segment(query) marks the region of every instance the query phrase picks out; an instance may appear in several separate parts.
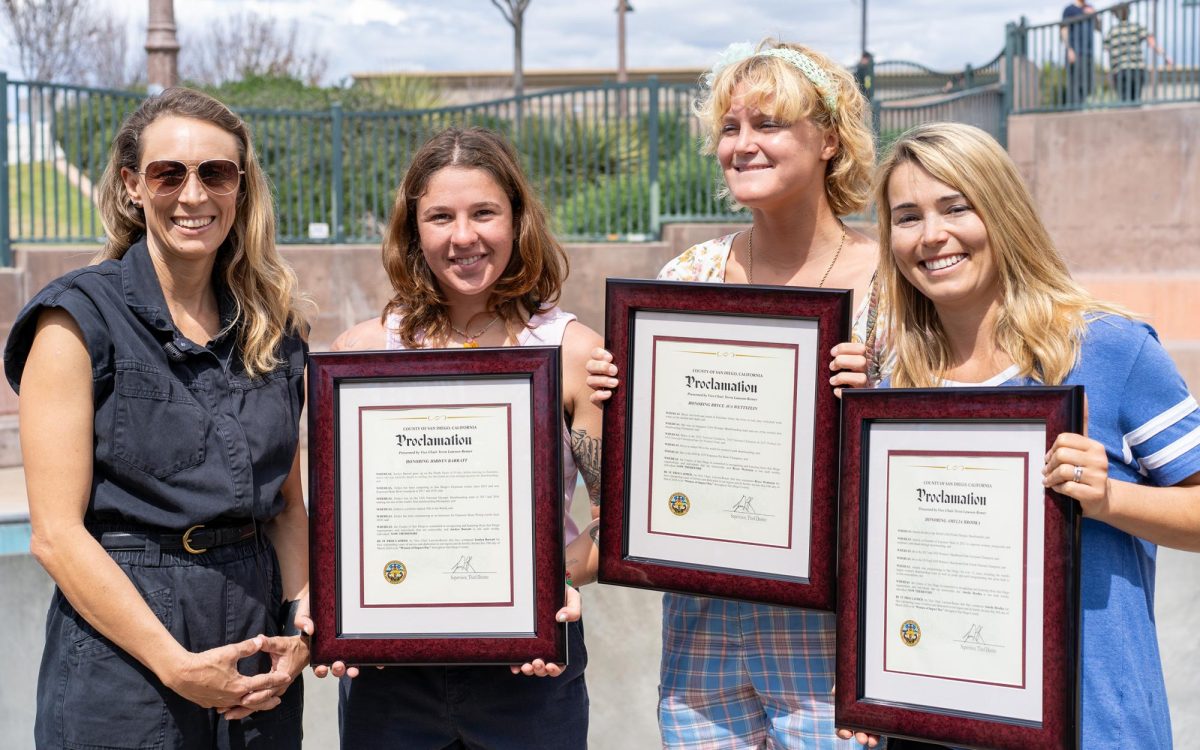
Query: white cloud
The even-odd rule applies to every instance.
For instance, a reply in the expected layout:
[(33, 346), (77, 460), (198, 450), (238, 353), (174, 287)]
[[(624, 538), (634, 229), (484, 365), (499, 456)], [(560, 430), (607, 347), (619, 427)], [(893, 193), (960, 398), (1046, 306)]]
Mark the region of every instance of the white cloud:
[[(179, 0), (174, 7), (181, 36), (220, 16), (248, 10), (299, 25), (302, 36), (329, 52), (331, 80), (339, 80), (355, 72), (399, 70), (508, 70), (512, 63), (512, 30), (489, 0)], [(844, 63), (855, 61), (859, 50), (859, 2), (847, 0), (634, 0), (635, 11), (627, 16), (627, 60), (630, 67), (705, 67), (728, 42), (774, 36), (811, 44)], [(955, 69), (989, 60), (1002, 46), (1005, 23), (1025, 14), (1035, 23), (1058, 20), (1064, 0), (1022, 0), (947, 3), (943, 0), (877, 0), (869, 5), (869, 47), (879, 59), (911, 59), (939, 69)], [(616, 0), (532, 0), (525, 18), (525, 68), (616, 68)], [(144, 39), (145, 3), (122, 0), (93, 0), (129, 17), (137, 43)], [(10, 75), (16, 75), (14, 52), (0, 47), (0, 61), (9, 60)]]

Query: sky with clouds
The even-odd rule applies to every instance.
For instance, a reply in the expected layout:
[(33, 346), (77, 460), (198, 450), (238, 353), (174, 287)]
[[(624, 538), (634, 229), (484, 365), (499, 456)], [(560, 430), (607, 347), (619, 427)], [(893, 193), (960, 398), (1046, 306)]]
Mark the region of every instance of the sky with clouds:
[[(356, 72), (506, 70), (512, 65), (512, 30), (489, 0), (178, 0), (173, 4), (181, 41), (207, 21), (243, 10), (298, 24), (301, 36), (328, 53), (330, 83)], [(725, 45), (734, 41), (754, 41), (768, 35), (810, 44), (847, 64), (858, 59), (861, 0), (630, 0), (635, 11), (627, 16), (627, 60), (629, 67), (706, 67)], [(868, 6), (868, 46), (879, 59), (912, 59), (940, 69), (959, 69), (965, 63), (985, 63), (1002, 48), (1005, 23), (1026, 15), (1033, 24), (1058, 20), (1065, 0), (958, 0), (872, 0)], [(616, 0), (531, 0), (525, 16), (525, 69), (616, 68)], [(136, 45), (144, 41), (146, 6), (145, 0), (92, 0), (127, 18)], [(0, 48), (0, 64), (16, 74), (15, 54)]]

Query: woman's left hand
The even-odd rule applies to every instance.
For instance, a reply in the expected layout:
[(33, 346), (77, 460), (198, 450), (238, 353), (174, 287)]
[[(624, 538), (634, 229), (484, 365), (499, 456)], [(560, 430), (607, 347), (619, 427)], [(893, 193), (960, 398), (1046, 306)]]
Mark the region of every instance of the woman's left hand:
[[(301, 634), (294, 636), (264, 637), (262, 652), (271, 655), (271, 671), (285, 674), (293, 681), (307, 666), (309, 659), (309, 639), (314, 629), (314, 625), (307, 607), (306, 597), (297, 608), (293, 625)], [(244, 696), (240, 705), (218, 710), (228, 720), (235, 720), (243, 718), (256, 711), (267, 710), (277, 705), (278, 701), (290, 686), (290, 682), (285, 687), (261, 691)]]
[(860, 343), (844, 342), (835, 346), (830, 353), (832, 358), (828, 368), (836, 373), (829, 380), (830, 385), (834, 386), (834, 395), (840, 399), (842, 388), (864, 388), (870, 386), (867, 374), (868, 358), (865, 344)]
[(880, 735), (871, 734), (866, 732), (842, 728), (836, 729), (837, 737), (843, 740), (854, 739), (859, 745), (871, 748), (877, 747), (881, 739)]
[[(522, 674), (527, 676), (548, 677), (557, 677), (565, 671), (565, 666), (535, 658), (535, 661), (518, 666), (514, 665), (510, 667), (513, 674)], [(577, 621), (582, 617), (582, 601), (579, 591), (569, 584), (566, 589), (564, 606), (556, 614), (556, 620), (561, 623)]]
[(288, 683), (280, 687), (247, 694), (237, 706), (218, 710), (226, 719), (231, 721), (243, 718), (257, 711), (271, 709), (278, 705), (284, 693), (291, 687), (291, 682), (307, 667), (309, 656), (308, 635), (276, 636), (272, 637), (260, 636), (263, 640), (262, 652), (270, 655), (271, 665), (269, 672), (287, 675)]
[(1108, 458), (1102, 443), (1076, 433), (1062, 433), (1056, 439), (1046, 456), (1043, 472), (1043, 485), (1079, 502), (1084, 516), (1091, 518), (1103, 518), (1109, 502)]

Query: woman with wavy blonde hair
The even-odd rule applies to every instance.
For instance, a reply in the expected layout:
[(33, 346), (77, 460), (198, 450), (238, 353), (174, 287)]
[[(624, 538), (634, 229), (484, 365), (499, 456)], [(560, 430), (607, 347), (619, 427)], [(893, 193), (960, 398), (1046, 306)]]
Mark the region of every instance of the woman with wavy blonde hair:
[[(704, 79), (704, 91), (694, 108), (707, 132), (705, 151), (715, 155), (724, 175), (724, 193), (734, 204), (750, 210), (750, 229), (694, 245), (666, 265), (657, 277), (668, 280), (845, 288), (854, 290), (854, 340), (838, 348), (839, 367), (875, 368), (877, 362), (875, 270), (878, 256), (876, 241), (846, 225), (842, 218), (866, 208), (874, 151), (869, 106), (850, 72), (810, 47), (767, 39), (757, 45), (731, 44)], [(663, 597), (663, 631), (659, 715), (664, 746), (671, 748), (841, 747), (833, 726), (834, 616), (828, 613), (669, 593)], [(610, 353), (597, 349), (588, 365), (595, 400), (604, 401), (618, 382)]]
[[(995, 257), (1001, 300), (994, 323), (995, 342), (1018, 367), (1019, 374), (1046, 384), (1060, 384), (1077, 361), (1089, 313), (1105, 312), (1129, 317), (1121, 308), (1095, 299), (1072, 279), (1064, 261), (1057, 253), (1010, 158), (990, 136), (975, 127), (951, 123), (939, 123), (916, 127), (895, 144), (879, 165), (876, 192), (877, 206), (889, 206), (889, 179), (904, 164), (916, 165), (940, 182), (955, 187), (989, 229), (990, 243)], [(954, 356), (934, 304), (892, 263), (880, 263), (879, 275), (893, 318), (892, 352), (896, 359), (890, 380), (895, 387), (936, 386), (954, 365)], [(884, 221), (882, 211), (879, 232), (881, 248), (891, 247), (893, 235), (907, 228)]]
[[(1082, 746), (1109, 746), (1113, 741), (1149, 748), (1171, 748), (1171, 727), (1155, 631), (1153, 599), (1156, 544), (1200, 551), (1200, 409), (1151, 328), (1089, 295), (1073, 281), (1050, 240), (1012, 160), (990, 136), (968, 125), (939, 123), (917, 127), (900, 137), (880, 166), (877, 178), (882, 275), (896, 360), (889, 384), (898, 386), (1084, 384), (1088, 410), (1087, 434), (1060, 434), (1045, 457), (1044, 485), (1078, 501), (1082, 510)], [(862, 385), (867, 378), (861, 371), (835, 376), (844, 385)]]
[(299, 475), (298, 422), (303, 402), (304, 341), (294, 276), (277, 254), (271, 202), (244, 123), (221, 103), (198, 91), (170, 89), (147, 100), (120, 125), (100, 187), (100, 207), (109, 241), (95, 263), (51, 282), (27, 305), (12, 328), (5, 353), (6, 375), (20, 394), (20, 429), (32, 527), (31, 550), (56, 583), (39, 680), (35, 740), (38, 747), (300, 747), (302, 686), (291, 684), (307, 664), (308, 650), (296, 627), (312, 628), (307, 615), (307, 521)]
[[(398, 190), (383, 247), (383, 263), (395, 292), (380, 315), (348, 329), (334, 342), (334, 350), (525, 346), (560, 346), (562, 354), (563, 463), (567, 586), (565, 604), (557, 619), (568, 623), (569, 665), (535, 662), (508, 670), (491, 667), (407, 667), (359, 670), (340, 663), (316, 668), (317, 674), (350, 675), (341, 684), (340, 724), (342, 747), (485, 748), (520, 750), (582, 748), (587, 746), (588, 700), (584, 676), (586, 662), (577, 586), (595, 580), (598, 561), (596, 538), (599, 501), (601, 415), (585, 382), (584, 362), (601, 337), (555, 305), (567, 272), (566, 254), (550, 232), (546, 213), (522, 171), (516, 150), (502, 136), (481, 128), (450, 128), (432, 137), (416, 152)], [(592, 521), (582, 534), (568, 515), (579, 472), (592, 501)]]

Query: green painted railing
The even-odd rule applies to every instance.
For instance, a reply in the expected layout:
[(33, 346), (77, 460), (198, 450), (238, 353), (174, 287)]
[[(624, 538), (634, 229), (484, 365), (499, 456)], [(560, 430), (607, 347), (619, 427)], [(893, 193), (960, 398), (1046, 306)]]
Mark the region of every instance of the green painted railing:
[(1002, 49), (994, 58), (978, 66), (967, 64), (962, 70), (950, 71), (939, 71), (919, 63), (905, 60), (887, 60), (874, 63), (873, 100), (878, 101), (911, 100), (919, 98), (949, 94), (1000, 83), (1004, 53)]
[(1007, 27), (1007, 80), (1011, 82), (1012, 113), (1049, 112), (1200, 100), (1200, 5), (1193, 0), (1133, 0), (1064, 22), (1029, 26), (1024, 19)]
[(1006, 135), (1004, 109), (1005, 90), (1002, 84), (995, 83), (941, 96), (934, 101), (925, 101), (917, 103), (905, 103), (893, 101), (876, 102), (874, 106), (874, 116), (880, 154), (903, 132), (919, 124), (937, 121), (950, 121), (967, 123), (982, 128), (998, 140), (1002, 145), (1006, 145)]
[[(336, 105), (325, 111), (239, 109), (251, 127), (262, 164), (272, 184), (278, 213), (278, 238), (283, 242), (376, 242), (382, 236), (398, 184), (415, 149), (432, 134), (450, 125), (481, 125), (503, 132), (516, 144), (530, 176), (546, 202), (560, 237), (569, 240), (633, 240), (657, 238), (663, 221), (720, 221), (733, 215), (717, 194), (720, 176), (713, 159), (699, 154), (702, 134), (690, 108), (697, 92), (691, 87), (651, 82), (551, 90), (514, 98), (430, 110), (352, 113)], [(121, 121), (141, 100), (135, 93), (6, 80), (8, 128), (0, 177), (2, 220), (8, 220), (7, 232), (0, 225), (0, 262), (8, 264), (10, 243), (97, 242), (104, 232), (94, 207), (95, 189), (107, 159), (107, 148)]]

